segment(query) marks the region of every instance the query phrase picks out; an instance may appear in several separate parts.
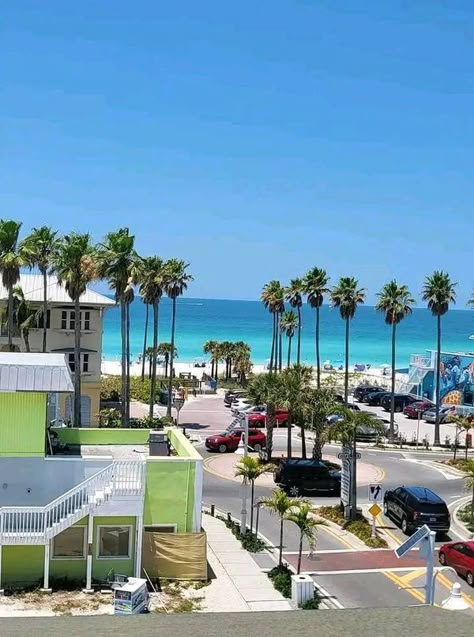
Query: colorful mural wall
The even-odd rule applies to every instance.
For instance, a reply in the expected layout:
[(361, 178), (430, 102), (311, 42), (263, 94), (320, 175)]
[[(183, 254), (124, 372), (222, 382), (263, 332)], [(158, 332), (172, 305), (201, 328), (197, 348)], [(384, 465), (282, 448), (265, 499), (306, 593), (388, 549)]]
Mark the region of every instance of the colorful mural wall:
[(474, 404), (474, 356), (446, 353), (442, 353), (440, 363), (440, 392), (441, 402), (455, 405)]

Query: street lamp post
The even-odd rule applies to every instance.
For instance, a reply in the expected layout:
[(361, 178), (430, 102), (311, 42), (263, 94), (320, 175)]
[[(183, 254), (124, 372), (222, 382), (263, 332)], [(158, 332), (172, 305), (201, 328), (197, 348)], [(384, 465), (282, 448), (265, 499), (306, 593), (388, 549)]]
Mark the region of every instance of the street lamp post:
[[(242, 482), (241, 492), (242, 494), (241, 519), (240, 532), (241, 536), (245, 535), (247, 527), (247, 488), (248, 486), (245, 477)], [(248, 453), (248, 414), (245, 414), (240, 417), (241, 423), (243, 419), (244, 430), (240, 439), (238, 447), (235, 453), (244, 457), (247, 457)]]

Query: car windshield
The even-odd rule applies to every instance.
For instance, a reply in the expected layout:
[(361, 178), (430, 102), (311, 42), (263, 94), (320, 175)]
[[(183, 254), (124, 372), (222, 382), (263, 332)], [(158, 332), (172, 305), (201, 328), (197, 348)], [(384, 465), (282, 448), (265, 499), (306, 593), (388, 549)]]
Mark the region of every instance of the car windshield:
[(427, 513), (442, 514), (446, 513), (446, 505), (442, 503), (419, 502), (416, 508), (422, 513)]

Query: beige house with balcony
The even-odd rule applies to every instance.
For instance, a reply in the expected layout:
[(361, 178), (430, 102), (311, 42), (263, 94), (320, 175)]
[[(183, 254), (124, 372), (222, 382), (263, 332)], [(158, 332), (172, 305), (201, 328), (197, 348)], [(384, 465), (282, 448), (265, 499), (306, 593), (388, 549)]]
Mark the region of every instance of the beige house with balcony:
[[(106, 309), (115, 305), (113, 300), (88, 288), (80, 299), (81, 309), (81, 370), (82, 386), (81, 406), (82, 426), (87, 427), (97, 423), (97, 415), (100, 409), (100, 383), (102, 352), (103, 318)], [(71, 373), (75, 374), (74, 363), (74, 340), (75, 318), (74, 305), (66, 291), (58, 282), (57, 277), (49, 275), (48, 280), (47, 352), (65, 354)], [(43, 299), (43, 277), (39, 274), (27, 274), (21, 273), (19, 284), (27, 301), (33, 309), (42, 307)], [(68, 419), (72, 418), (73, 399), (71, 395), (51, 394), (49, 401), (49, 419), (61, 418)], [(42, 352), (43, 316), (36, 327), (29, 330), (30, 352)], [(13, 338), (16, 351), (26, 351), (26, 345), (18, 330)], [(5, 350), (8, 341), (6, 326), (2, 325), (0, 336), (0, 350)], [(0, 280), (0, 307), (6, 307), (8, 295)]]

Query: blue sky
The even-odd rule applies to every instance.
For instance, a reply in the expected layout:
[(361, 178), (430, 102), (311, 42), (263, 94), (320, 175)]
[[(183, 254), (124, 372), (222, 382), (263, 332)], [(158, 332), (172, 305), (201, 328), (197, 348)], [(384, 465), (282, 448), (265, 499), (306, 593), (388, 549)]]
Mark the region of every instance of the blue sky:
[(0, 41), (2, 76), (0, 87), (0, 212), (3, 217), (23, 219), (26, 228), (46, 222), (63, 231), (90, 231), (97, 240), (108, 230), (127, 224), (135, 231), (140, 253), (185, 257), (196, 279), (189, 291), (191, 296), (256, 299), (264, 282), (276, 277), (284, 282), (315, 265), (326, 267), (334, 282), (341, 275), (355, 275), (368, 290), (369, 302), (384, 282), (394, 277), (409, 284), (418, 296), (424, 275), (436, 268), (447, 269), (459, 284), (459, 307), (463, 307), (474, 284), (472, 261), (474, 182), (473, 115), (474, 4), (461, 0), (288, 0), (171, 2), (131, 0), (65, 2), (57, 0), (20, 0), (2, 6)]

